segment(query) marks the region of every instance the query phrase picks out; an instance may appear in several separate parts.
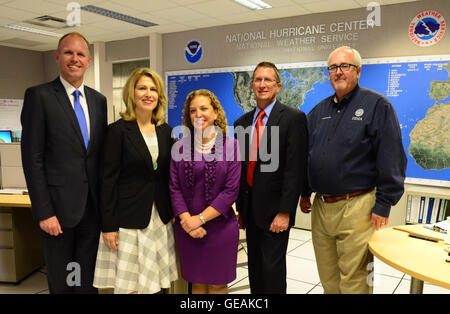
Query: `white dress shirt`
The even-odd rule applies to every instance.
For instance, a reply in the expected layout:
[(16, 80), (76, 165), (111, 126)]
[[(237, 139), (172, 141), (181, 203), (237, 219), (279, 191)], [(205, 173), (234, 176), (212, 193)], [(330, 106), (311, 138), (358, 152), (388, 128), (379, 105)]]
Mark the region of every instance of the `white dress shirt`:
[[(79, 100), (85, 116), (87, 127), (88, 135), (90, 140), (90, 124), (89, 113), (88, 109), (87, 102), (85, 95), (84, 87), (84, 83), (82, 83), (80, 87), (78, 89), (80, 91), (80, 95)], [(76, 89), (76, 88), (69, 83), (60, 75), (60, 79), (65, 89), (71, 103), (72, 107), (73, 109), (74, 107), (74, 96), (73, 94)]]

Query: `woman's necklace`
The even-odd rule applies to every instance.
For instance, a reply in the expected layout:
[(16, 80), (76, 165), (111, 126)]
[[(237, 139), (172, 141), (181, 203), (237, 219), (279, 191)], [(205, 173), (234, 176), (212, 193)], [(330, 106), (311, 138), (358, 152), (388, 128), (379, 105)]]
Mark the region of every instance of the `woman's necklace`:
[(201, 139), (199, 139), (196, 135), (194, 138), (194, 146), (196, 150), (204, 152), (209, 151), (211, 150), (215, 143), (216, 135), (216, 133), (213, 138), (209, 141), (207, 143), (203, 143)]

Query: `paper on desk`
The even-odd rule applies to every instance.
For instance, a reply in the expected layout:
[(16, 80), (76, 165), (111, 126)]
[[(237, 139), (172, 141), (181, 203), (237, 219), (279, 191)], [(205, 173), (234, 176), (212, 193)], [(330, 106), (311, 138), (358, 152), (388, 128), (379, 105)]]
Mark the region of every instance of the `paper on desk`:
[(429, 229), (434, 230), (438, 229), (440, 232), (447, 233), (448, 231), (448, 224), (447, 220), (442, 220), (444, 221), (439, 222), (429, 225), (425, 226), (425, 228)]
[(426, 226), (422, 224), (416, 224), (414, 225), (410, 225), (394, 226), (393, 229), (406, 232), (411, 234), (415, 234), (430, 237), (428, 238), (433, 238), (438, 241), (446, 240), (445, 239), (445, 233), (435, 231), (430, 229), (429, 225)]
[(27, 190), (21, 189), (13, 189), (9, 188), (11, 189), (0, 189), (0, 194), (14, 194), (18, 195), (16, 194), (22, 195), (27, 193)]

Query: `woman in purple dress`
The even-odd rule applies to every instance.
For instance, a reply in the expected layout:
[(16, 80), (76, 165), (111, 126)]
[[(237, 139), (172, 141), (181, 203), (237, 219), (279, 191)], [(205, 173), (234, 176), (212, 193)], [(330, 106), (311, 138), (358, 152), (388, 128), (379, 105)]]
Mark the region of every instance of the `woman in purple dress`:
[(173, 210), (176, 218), (176, 241), (179, 253), (182, 277), (187, 281), (192, 283), (192, 292), (201, 294), (214, 293), (228, 293), (227, 284), (233, 281), (236, 277), (236, 269), (239, 234), (238, 223), (232, 205), (238, 197), (241, 168), (237, 141), (226, 136), (227, 130), (227, 120), (223, 109), (215, 95), (208, 90), (198, 90), (190, 93), (186, 100), (184, 110), (183, 123), (185, 134), (173, 147), (170, 174), (170, 181), (169, 185)]

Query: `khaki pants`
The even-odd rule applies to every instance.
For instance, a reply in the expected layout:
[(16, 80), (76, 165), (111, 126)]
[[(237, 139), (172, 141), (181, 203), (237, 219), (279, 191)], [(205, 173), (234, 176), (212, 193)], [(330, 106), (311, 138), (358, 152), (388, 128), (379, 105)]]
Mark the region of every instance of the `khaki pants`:
[(375, 201), (375, 190), (368, 193), (345, 200), (338, 201), (333, 203), (325, 203), (319, 197), (315, 197), (312, 207), (312, 237), (320, 279), (325, 293), (344, 293), (348, 294), (362, 293), (367, 294), (373, 292), (372, 282), (369, 278), (369, 272), (373, 270), (373, 256), (368, 249), (368, 243), (372, 236), (375, 229), (371, 227), (371, 216)]

